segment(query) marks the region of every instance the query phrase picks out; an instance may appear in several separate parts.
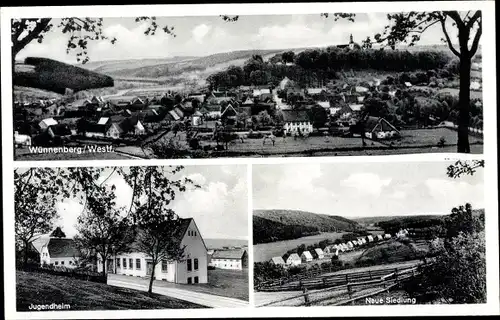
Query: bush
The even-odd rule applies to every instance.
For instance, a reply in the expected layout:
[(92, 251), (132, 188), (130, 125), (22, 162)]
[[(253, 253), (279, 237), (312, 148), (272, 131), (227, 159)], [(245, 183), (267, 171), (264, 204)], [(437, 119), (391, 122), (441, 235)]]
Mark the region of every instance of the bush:
[(443, 148), (445, 146), (446, 140), (443, 135), (438, 142), (437, 145), (439, 148)]

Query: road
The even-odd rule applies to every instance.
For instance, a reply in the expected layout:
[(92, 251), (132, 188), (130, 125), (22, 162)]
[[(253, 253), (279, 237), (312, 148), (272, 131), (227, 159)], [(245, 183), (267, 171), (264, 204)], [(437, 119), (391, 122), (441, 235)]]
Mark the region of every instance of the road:
[[(247, 307), (249, 306), (248, 302), (242, 300), (220, 296), (197, 292), (191, 291), (187, 289), (181, 289), (171, 287), (167, 287), (168, 283), (160, 281), (155, 281), (153, 285), (153, 292), (159, 294), (209, 307), (214, 308), (230, 308)], [(135, 277), (115, 275), (109, 274), (107, 284), (110, 285), (139, 290), (144, 291), (148, 291), (149, 280)], [(190, 286), (186, 285), (187, 288)]]

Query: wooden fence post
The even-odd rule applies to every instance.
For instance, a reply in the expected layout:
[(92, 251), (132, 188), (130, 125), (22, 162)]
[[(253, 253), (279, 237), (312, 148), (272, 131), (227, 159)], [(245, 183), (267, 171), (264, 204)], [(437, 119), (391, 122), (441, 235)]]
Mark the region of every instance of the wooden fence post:
[(349, 281), (349, 278), (347, 273), (346, 275), (346, 283), (350, 282)]
[(352, 299), (352, 288), (350, 284), (348, 282), (347, 287), (349, 298), (350, 299)]
[(395, 271), (395, 279), (397, 282), (398, 278), (398, 268), (396, 268)]
[(307, 288), (304, 287), (303, 290), (304, 298), (306, 307), (307, 306), (309, 306), (310, 305), (309, 296)]
[(369, 270), (369, 274), (370, 280), (374, 279), (372, 277), (371, 270)]
[(322, 278), (323, 286), (326, 287), (326, 278), (324, 277)]

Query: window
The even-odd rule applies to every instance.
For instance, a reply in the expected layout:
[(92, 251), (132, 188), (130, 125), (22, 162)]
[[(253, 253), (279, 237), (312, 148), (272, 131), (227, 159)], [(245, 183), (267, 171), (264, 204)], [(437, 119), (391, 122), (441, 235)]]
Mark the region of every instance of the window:
[(187, 283), (190, 284), (192, 284), (192, 278), (190, 277), (187, 278)]
[(133, 259), (131, 258), (129, 258), (129, 269), (133, 269)]
[(191, 259), (188, 259), (187, 262), (187, 271), (192, 271), (192, 263)]
[(194, 235), (195, 236), (197, 236), (197, 232), (195, 230)]
[(116, 258), (116, 263), (117, 267), (120, 267), (120, 258)]
[(195, 277), (194, 278), (194, 283), (199, 283), (199, 277), (197, 276)]
[(55, 261), (55, 265), (58, 265), (60, 263), (57, 261)]
[(63, 261), (61, 261), (61, 265), (64, 265), (66, 263)]
[(163, 273), (168, 273), (168, 261), (164, 260), (162, 260), (161, 268)]
[(194, 260), (194, 270), (198, 270), (198, 260), (196, 257)]
[(139, 270), (141, 269), (141, 260), (140, 259), (136, 259), (136, 269)]
[(123, 268), (126, 269), (127, 267), (127, 262), (126, 258), (123, 258)]

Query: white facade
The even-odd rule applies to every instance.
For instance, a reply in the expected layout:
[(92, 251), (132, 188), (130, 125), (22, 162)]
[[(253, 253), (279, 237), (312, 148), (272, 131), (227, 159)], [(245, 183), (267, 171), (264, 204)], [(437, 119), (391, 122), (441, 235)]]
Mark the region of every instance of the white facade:
[(299, 130), (303, 134), (309, 134), (313, 131), (313, 127), (311, 122), (307, 121), (308, 122), (285, 122), (284, 127), (284, 129), (285, 133), (295, 135), (293, 134), (298, 134)]
[(224, 258), (226, 259), (220, 258), (212, 258), (211, 261), (211, 265), (212, 265), (217, 268), (223, 269), (242, 270), (243, 266), (242, 265), (242, 260), (240, 259), (234, 259)]
[(301, 264), (301, 258), (297, 255), (299, 254), (294, 253), (289, 256), (286, 261), (286, 264), (290, 266), (296, 266)]
[[(184, 252), (184, 260), (176, 262), (159, 261), (156, 266), (153, 266), (150, 257), (143, 253), (137, 252), (128, 253), (115, 256), (107, 262), (108, 272), (132, 276), (145, 277), (149, 277), (152, 272), (152, 268), (154, 267), (156, 280), (164, 280), (170, 282), (186, 284), (199, 283), (208, 283), (208, 264), (207, 249), (195, 223), (192, 218), (182, 240), (180, 246), (185, 247)], [(102, 261), (98, 266), (102, 272)]]
[(39, 122), (39, 125), (42, 130), (47, 130), (49, 126), (56, 125), (59, 123), (54, 119), (52, 118), (48, 118)]
[(317, 255), (318, 255), (318, 259), (323, 259), (324, 257), (324, 253), (322, 249), (320, 248), (316, 248), (314, 249)]
[(300, 257), (302, 262), (309, 262), (313, 260), (313, 258), (310, 252), (308, 251), (304, 251), (301, 255)]

